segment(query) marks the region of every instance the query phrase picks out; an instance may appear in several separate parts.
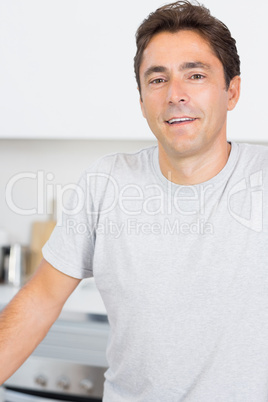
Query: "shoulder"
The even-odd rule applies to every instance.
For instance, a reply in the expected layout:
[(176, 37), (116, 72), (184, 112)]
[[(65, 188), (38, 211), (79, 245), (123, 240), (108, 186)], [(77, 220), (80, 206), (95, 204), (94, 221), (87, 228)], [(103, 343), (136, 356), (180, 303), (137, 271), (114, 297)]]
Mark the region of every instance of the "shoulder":
[(103, 197), (114, 197), (121, 189), (131, 185), (142, 185), (146, 181), (150, 180), (152, 168), (152, 160), (156, 146), (146, 148), (134, 153), (118, 153), (107, 155), (99, 159), (95, 162), (87, 169), (83, 173), (80, 179), (80, 183), (83, 190), (91, 194), (93, 199), (103, 199)]
[(129, 173), (144, 169), (149, 165), (156, 146), (146, 148), (142, 149), (134, 153), (115, 153), (106, 155), (100, 158), (96, 161), (87, 169), (84, 172), (85, 175), (95, 173), (99, 173), (115, 175), (120, 175)]
[(254, 183), (265, 184), (265, 186), (268, 186), (268, 146), (255, 144), (239, 143), (238, 146), (238, 163), (237, 167), (240, 173), (245, 177), (249, 177), (251, 183), (254, 184)]
[(247, 160), (252, 161), (260, 163), (265, 166), (268, 167), (268, 146), (264, 145), (254, 144), (242, 143), (238, 143), (240, 157), (244, 159), (249, 159)]

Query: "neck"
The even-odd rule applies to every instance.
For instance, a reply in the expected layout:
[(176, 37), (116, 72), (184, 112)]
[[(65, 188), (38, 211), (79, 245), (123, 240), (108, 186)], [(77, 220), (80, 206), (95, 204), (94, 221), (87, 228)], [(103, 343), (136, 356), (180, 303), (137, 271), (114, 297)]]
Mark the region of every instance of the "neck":
[(159, 161), (162, 174), (169, 180), (177, 184), (184, 185), (193, 185), (202, 183), (209, 180), (218, 174), (225, 166), (228, 160), (231, 149), (231, 145), (225, 141), (225, 143), (218, 148), (214, 146), (201, 154), (197, 154), (185, 156), (181, 155), (177, 156), (169, 156), (159, 144)]

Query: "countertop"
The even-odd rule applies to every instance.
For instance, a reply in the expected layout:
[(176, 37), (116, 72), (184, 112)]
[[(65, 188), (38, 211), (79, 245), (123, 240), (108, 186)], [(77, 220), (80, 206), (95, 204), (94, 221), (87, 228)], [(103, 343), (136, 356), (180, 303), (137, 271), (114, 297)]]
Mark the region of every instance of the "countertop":
[[(91, 278), (82, 280), (78, 286), (66, 302), (62, 312), (67, 313), (80, 313), (93, 314), (106, 315), (106, 310), (101, 297), (97, 288), (96, 287), (94, 279)], [(11, 285), (4, 284), (0, 284), (0, 309), (4, 307), (15, 295), (20, 289)]]

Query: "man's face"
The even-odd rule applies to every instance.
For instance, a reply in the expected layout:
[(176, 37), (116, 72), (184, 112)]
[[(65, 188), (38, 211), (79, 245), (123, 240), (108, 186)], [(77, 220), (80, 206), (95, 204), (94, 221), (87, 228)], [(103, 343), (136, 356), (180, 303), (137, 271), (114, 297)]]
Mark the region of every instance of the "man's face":
[(227, 111), (233, 109), (239, 97), (240, 78), (236, 76), (231, 82), (228, 91), (226, 86), (223, 67), (206, 40), (196, 32), (184, 30), (176, 33), (163, 32), (154, 36), (149, 43), (144, 52), (140, 69), (141, 91), (141, 105), (142, 111), (152, 131), (158, 140), (160, 153), (166, 157), (190, 156), (204, 153), (217, 142), (221, 141), (226, 145), (226, 127)]

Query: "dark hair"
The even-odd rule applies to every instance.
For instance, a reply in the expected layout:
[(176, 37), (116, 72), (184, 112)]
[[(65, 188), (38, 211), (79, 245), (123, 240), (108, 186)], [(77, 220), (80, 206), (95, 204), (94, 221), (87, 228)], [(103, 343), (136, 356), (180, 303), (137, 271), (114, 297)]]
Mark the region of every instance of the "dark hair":
[(199, 4), (195, 5), (186, 0), (165, 5), (149, 15), (141, 24), (136, 33), (136, 40), (137, 50), (134, 59), (134, 69), (139, 90), (141, 93), (141, 88), (139, 71), (144, 51), (152, 37), (156, 34), (164, 31), (174, 33), (181, 30), (188, 30), (195, 31), (206, 39), (216, 55), (223, 65), (225, 77), (226, 87), (228, 90), (231, 79), (240, 74), (240, 59), (237, 50), (235, 41), (226, 25), (211, 15), (209, 10), (204, 6)]

